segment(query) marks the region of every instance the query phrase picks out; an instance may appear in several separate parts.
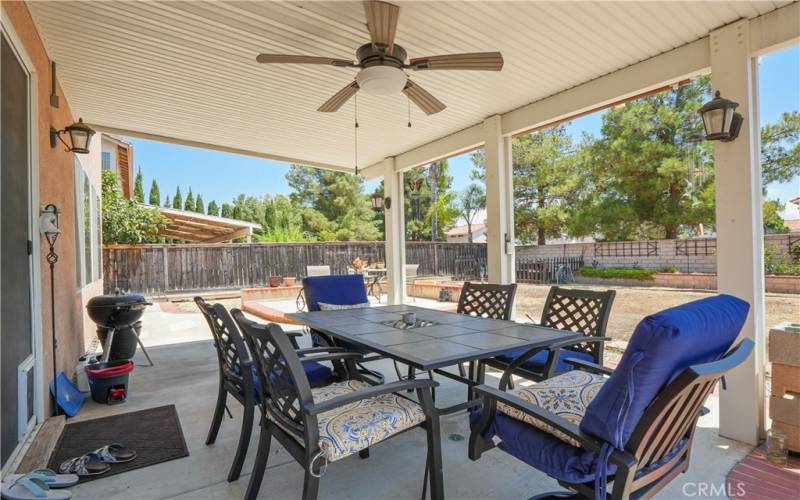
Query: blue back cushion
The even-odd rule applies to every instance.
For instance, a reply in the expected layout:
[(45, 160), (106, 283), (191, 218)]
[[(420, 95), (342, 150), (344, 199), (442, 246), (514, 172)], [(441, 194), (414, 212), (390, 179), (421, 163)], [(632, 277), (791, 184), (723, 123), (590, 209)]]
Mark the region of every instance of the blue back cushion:
[(362, 275), (355, 274), (353, 275), (334, 275), (307, 277), (303, 279), (303, 285), (305, 292), (308, 311), (319, 311), (318, 302), (339, 305), (353, 305), (368, 302), (367, 294)]
[(746, 302), (730, 295), (717, 295), (662, 311), (647, 317), (639, 323), (617, 368), (589, 405), (580, 426), (583, 431), (601, 438), (616, 446), (624, 446), (647, 407), (667, 383), (684, 369), (692, 365), (717, 360), (725, 354), (738, 336), (748, 314), (749, 306)]

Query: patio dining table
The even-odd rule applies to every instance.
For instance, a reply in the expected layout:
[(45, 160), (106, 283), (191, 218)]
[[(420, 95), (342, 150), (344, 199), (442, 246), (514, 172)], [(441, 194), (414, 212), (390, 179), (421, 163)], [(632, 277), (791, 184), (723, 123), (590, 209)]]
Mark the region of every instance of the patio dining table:
[[(515, 351), (537, 348), (546, 349), (555, 342), (580, 338), (582, 334), (535, 325), (522, 324), (511, 321), (481, 318), (409, 305), (389, 305), (354, 309), (292, 313), (288, 316), (339, 341), (363, 347), (399, 362), (424, 371), (433, 372), (465, 384), (470, 388), (480, 383), (479, 361)], [(470, 389), (466, 401), (446, 408), (439, 408), (440, 413), (448, 414), (469, 408), (478, 404)], [(469, 362), (468, 376), (464, 377), (443, 369), (457, 365)], [(416, 321), (412, 327), (403, 321), (404, 313), (415, 313)]]

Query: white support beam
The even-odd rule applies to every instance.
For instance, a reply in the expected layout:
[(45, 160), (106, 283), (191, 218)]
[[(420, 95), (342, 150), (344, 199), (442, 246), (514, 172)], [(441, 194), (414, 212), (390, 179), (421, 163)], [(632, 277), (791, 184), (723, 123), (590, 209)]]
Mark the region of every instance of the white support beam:
[(255, 151), (239, 149), (225, 146), (160, 135), (126, 129), (116, 128), (90, 122), (89, 126), (97, 131), (118, 135), (131, 137), (197, 148), (260, 158), (279, 162), (295, 164), (322, 169), (349, 173), (353, 173), (354, 169), (353, 167), (316, 162)]
[(781, 49), (800, 42), (800, 3), (795, 2), (754, 19), (750, 20), (750, 50), (752, 55), (761, 55), (765, 53)]
[(384, 210), (385, 220), (385, 249), (387, 272), (388, 304), (402, 304), (406, 299), (405, 243), (404, 201), (403, 172), (396, 172), (395, 158), (390, 158), (383, 161), (384, 181), (384, 197), (390, 199), (390, 208)]
[(739, 102), (738, 110), (744, 120), (739, 137), (731, 142), (715, 142), (715, 175), (718, 291), (739, 297), (750, 304), (750, 311), (741, 335), (755, 341), (754, 353), (741, 365), (727, 374), (727, 389), (720, 393), (720, 435), (756, 445), (764, 432), (764, 401), (765, 319), (760, 149), (760, 132), (758, 111), (757, 66), (750, 45), (749, 21), (740, 21), (717, 30), (711, 34), (710, 54), (713, 88), (720, 91), (723, 97)]
[(515, 282), (514, 269), (513, 240), (514, 225), (513, 210), (513, 189), (511, 147), (511, 138), (502, 136), (502, 119), (498, 114), (485, 120), (483, 124), (486, 177), (486, 214), (488, 277), (489, 283), (506, 284)]
[(396, 170), (401, 171), (406, 171), (435, 161), (467, 152), (478, 148), (482, 145), (484, 140), (482, 126), (478, 124), (447, 136), (404, 153), (396, 157)]

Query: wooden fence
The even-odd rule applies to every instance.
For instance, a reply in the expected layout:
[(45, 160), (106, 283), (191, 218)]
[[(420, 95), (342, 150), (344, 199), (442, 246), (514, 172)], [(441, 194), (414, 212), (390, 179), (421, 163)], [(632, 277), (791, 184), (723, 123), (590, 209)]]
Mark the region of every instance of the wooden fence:
[(516, 281), (519, 283), (526, 283), (545, 284), (570, 282), (574, 273), (583, 265), (583, 257), (556, 257), (555, 258), (537, 259), (516, 259)]
[[(118, 289), (152, 295), (219, 289), (231, 289), (264, 285), (270, 276), (305, 276), (307, 265), (329, 265), (334, 274), (345, 274), (350, 262), (357, 257), (380, 261), (385, 260), (384, 242), (329, 242), (325, 243), (262, 244), (170, 245), (107, 246), (103, 248), (104, 291), (109, 294)], [(479, 279), (484, 276), (487, 261), (485, 244), (422, 242), (406, 242), (406, 263), (419, 264), (418, 275), (454, 276), (460, 279)]]

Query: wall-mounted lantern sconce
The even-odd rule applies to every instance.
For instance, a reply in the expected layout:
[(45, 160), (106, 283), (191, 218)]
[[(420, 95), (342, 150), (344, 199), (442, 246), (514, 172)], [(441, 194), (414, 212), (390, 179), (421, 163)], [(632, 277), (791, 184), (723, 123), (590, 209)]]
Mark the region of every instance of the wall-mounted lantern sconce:
[(391, 200), (389, 196), (384, 198), (380, 190), (376, 190), (371, 197), (372, 207), (375, 211), (379, 211), (383, 209), (391, 209)]
[(720, 91), (716, 91), (714, 99), (703, 105), (699, 111), (702, 117), (706, 134), (705, 140), (719, 140), (724, 142), (728, 142), (734, 140), (738, 136), (743, 120), (742, 116), (734, 110), (740, 105), (736, 102), (721, 97)]
[[(59, 140), (65, 145), (66, 151), (81, 154), (88, 154), (90, 141), (95, 132), (79, 118), (79, 121), (68, 126), (61, 130), (57, 130), (51, 126), (50, 131), (50, 139), (51, 147), (56, 147)], [(70, 139), (70, 145), (60, 137), (64, 134), (68, 134)]]

